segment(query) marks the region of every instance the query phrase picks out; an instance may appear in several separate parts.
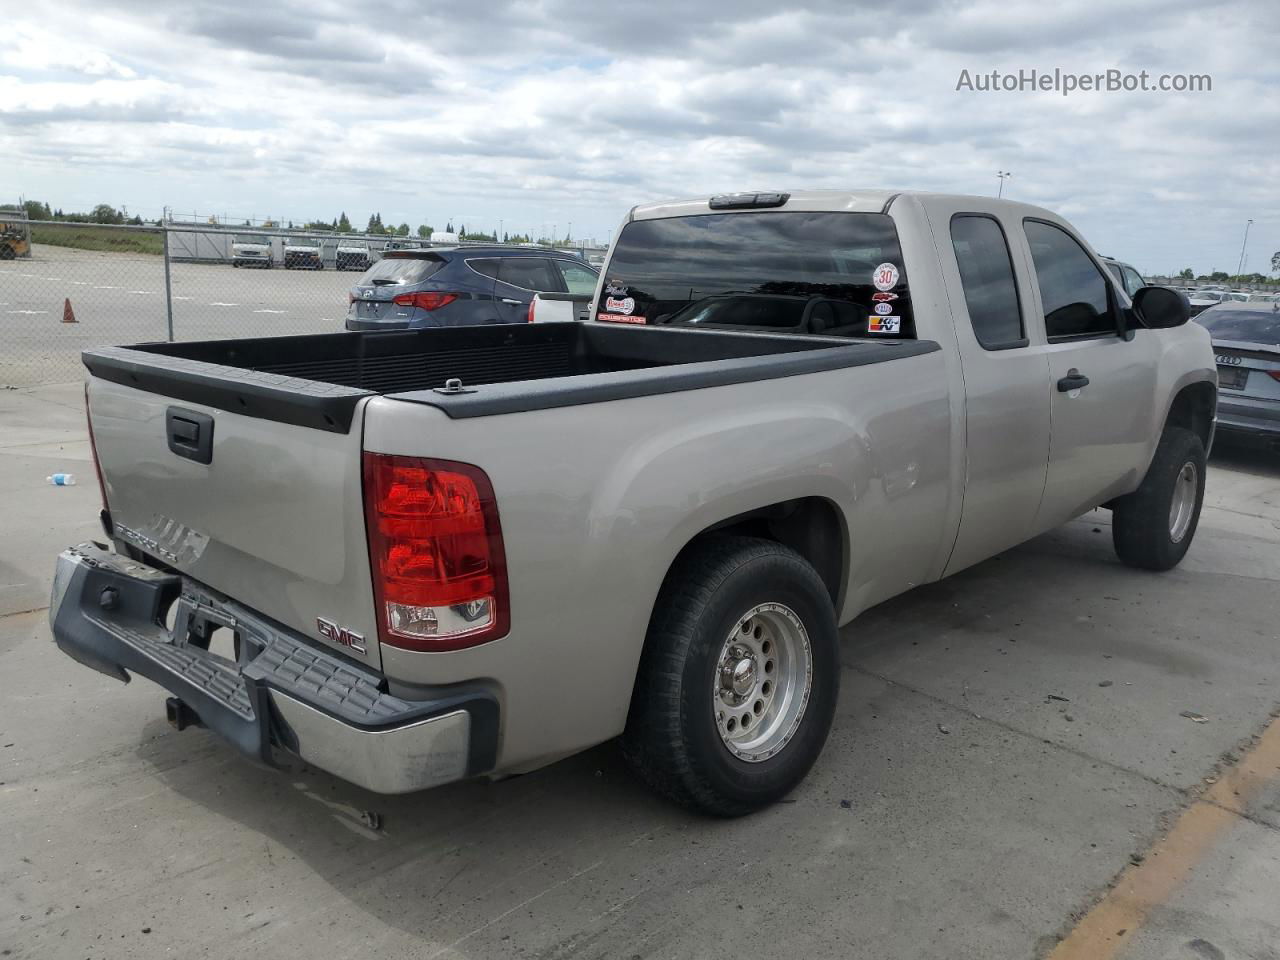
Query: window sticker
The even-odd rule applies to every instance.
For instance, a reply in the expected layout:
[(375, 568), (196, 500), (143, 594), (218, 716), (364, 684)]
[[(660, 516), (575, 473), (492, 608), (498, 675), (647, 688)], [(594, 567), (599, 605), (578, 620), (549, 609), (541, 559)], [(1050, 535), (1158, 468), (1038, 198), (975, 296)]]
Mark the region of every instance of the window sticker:
[(605, 308), (608, 312), (629, 315), (633, 313), (635, 308), (635, 300), (631, 297), (617, 297), (611, 296), (606, 299)]
[(880, 291), (888, 291), (897, 285), (900, 276), (898, 268), (894, 264), (886, 262), (876, 267), (872, 276), (873, 285)]
[(868, 324), (868, 332), (875, 334), (885, 334), (883, 333), (895, 334), (900, 331), (901, 321), (900, 316), (876, 316), (869, 317)]
[(874, 307), (875, 313), (878, 315), (888, 315), (892, 313), (893, 308), (891, 304), (881, 302), (883, 303), (876, 303)]

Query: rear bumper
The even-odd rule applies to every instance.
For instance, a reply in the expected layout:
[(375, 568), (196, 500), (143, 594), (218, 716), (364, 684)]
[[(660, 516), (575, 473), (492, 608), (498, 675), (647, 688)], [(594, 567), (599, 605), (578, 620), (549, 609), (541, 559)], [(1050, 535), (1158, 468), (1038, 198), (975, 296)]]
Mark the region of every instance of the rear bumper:
[(1280, 440), (1280, 402), (1273, 400), (1246, 398), (1220, 392), (1217, 410), (1217, 427), (1219, 431), (1237, 434), (1246, 434)]
[[(500, 709), (492, 692), (480, 686), (456, 687), (429, 701), (407, 701), (383, 692), (381, 676), (337, 656), (185, 578), (139, 563), (87, 543), (65, 551), (58, 557), (50, 608), (50, 624), (58, 648), (79, 662), (128, 683), (131, 671), (154, 681), (181, 700), (206, 725), (256, 761), (272, 764), (276, 749), (284, 749), (333, 774), (374, 792), (408, 793), (484, 773), (495, 767)], [(238, 639), (237, 663), (208, 652), (208, 637), (215, 627), (231, 630)], [(177, 604), (172, 636), (163, 622), (170, 605)]]

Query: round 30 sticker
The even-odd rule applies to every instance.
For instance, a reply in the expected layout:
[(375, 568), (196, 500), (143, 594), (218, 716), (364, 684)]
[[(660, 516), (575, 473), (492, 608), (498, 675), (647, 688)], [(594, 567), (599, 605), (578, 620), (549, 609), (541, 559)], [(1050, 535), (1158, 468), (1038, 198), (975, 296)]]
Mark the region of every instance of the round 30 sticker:
[(888, 291), (897, 285), (900, 276), (898, 268), (894, 264), (886, 262), (876, 267), (873, 273), (872, 281), (877, 290)]

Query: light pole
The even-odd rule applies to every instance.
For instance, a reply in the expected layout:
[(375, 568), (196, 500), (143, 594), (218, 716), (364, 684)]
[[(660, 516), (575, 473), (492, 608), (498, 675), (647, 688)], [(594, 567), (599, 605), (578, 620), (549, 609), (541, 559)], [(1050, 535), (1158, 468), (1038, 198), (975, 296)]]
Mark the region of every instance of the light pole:
[(1245, 254), (1247, 246), (1247, 240), (1250, 227), (1253, 222), (1253, 219), (1248, 219), (1246, 225), (1239, 263), (1237, 271), (1237, 278), (1242, 272), (1245, 259)]
[(1003, 194), (1003, 189), (1006, 179), (1011, 178), (1012, 174), (1011, 172), (1003, 171), (998, 171), (997, 176), (999, 180), (998, 198), (1002, 198)]

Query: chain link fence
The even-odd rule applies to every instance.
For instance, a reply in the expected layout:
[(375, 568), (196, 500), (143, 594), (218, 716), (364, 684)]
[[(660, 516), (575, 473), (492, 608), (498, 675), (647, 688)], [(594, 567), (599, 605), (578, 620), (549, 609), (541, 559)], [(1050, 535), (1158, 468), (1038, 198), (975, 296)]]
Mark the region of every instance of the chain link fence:
[[(403, 237), (362, 237), (246, 228), (245, 232), (195, 225), (121, 226), (29, 221), (30, 257), (0, 261), (0, 386), (19, 387), (76, 380), (83, 374), (79, 353), (85, 348), (171, 339), (188, 340), (342, 332), (349, 291), (364, 270), (390, 247), (417, 247), (429, 244)], [(593, 251), (573, 249), (576, 254), (591, 255)]]

